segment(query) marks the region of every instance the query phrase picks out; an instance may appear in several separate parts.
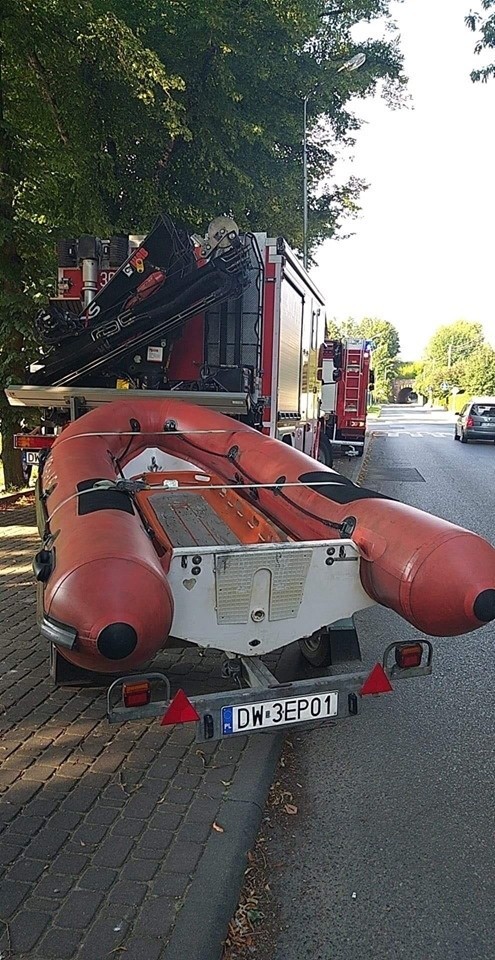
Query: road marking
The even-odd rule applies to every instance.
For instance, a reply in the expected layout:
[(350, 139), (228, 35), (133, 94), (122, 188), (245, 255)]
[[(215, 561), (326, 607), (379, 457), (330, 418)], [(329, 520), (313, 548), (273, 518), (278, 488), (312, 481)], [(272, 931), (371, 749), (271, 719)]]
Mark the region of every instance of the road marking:
[(415, 438), (453, 438), (452, 430), (448, 432), (444, 431), (428, 431), (430, 432), (398, 430), (373, 430), (374, 435), (380, 435), (392, 438), (408, 437)]

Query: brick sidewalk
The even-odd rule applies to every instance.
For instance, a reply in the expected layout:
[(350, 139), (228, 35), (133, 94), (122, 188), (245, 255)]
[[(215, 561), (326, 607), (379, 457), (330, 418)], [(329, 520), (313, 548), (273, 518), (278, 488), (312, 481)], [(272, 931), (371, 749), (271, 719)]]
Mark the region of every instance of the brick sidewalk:
[[(55, 688), (50, 680), (47, 643), (39, 637), (35, 621), (35, 591), (30, 562), (39, 544), (32, 507), (17, 507), (0, 513), (0, 598), (2, 613), (0, 628), (0, 795), (0, 956), (7, 958), (38, 960), (53, 958), (92, 960), (123, 956), (127, 960), (154, 960), (162, 955), (181, 907), (226, 793), (244, 753), (245, 739), (197, 747), (191, 727), (161, 728), (158, 721), (112, 726), (106, 722), (104, 688)], [(222, 688), (219, 654), (181, 650), (159, 655), (154, 665), (170, 675), (173, 690), (180, 685), (193, 694)]]

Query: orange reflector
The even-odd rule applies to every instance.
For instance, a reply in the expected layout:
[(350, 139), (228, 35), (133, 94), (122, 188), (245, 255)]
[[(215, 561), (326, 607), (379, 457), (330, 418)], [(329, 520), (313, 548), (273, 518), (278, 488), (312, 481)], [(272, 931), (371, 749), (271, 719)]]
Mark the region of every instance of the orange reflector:
[(124, 683), (122, 689), (123, 704), (126, 708), (142, 706), (150, 703), (151, 697), (151, 687), (149, 681), (141, 681)]
[(183, 690), (180, 689), (172, 700), (161, 721), (161, 725), (170, 725), (178, 723), (183, 723), (199, 721), (200, 717), (196, 710), (187, 697)]
[(423, 653), (423, 647), (419, 642), (414, 644), (405, 644), (395, 648), (395, 658), (397, 666), (402, 669), (414, 668), (420, 666)]
[(360, 693), (362, 696), (367, 695), (379, 694), (392, 691), (393, 688), (387, 675), (381, 663), (377, 663), (372, 670), (360, 689)]

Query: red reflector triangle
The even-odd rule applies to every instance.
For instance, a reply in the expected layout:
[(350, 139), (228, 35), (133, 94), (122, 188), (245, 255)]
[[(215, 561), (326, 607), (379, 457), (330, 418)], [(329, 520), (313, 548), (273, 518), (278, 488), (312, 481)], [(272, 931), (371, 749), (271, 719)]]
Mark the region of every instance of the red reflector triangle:
[(180, 689), (172, 700), (161, 720), (161, 725), (169, 725), (179, 723), (185, 723), (200, 720), (199, 714), (191, 703), (182, 689)]
[(376, 663), (360, 690), (360, 695), (367, 695), (378, 694), (392, 691), (393, 688), (387, 675), (381, 663)]

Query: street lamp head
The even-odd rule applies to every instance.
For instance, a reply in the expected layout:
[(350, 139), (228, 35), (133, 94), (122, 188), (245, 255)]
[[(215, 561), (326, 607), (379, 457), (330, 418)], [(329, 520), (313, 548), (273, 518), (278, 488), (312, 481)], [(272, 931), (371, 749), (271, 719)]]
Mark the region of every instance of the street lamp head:
[(348, 60), (339, 67), (337, 72), (347, 71), (352, 72), (358, 69), (365, 63), (366, 59), (366, 53), (360, 52)]

